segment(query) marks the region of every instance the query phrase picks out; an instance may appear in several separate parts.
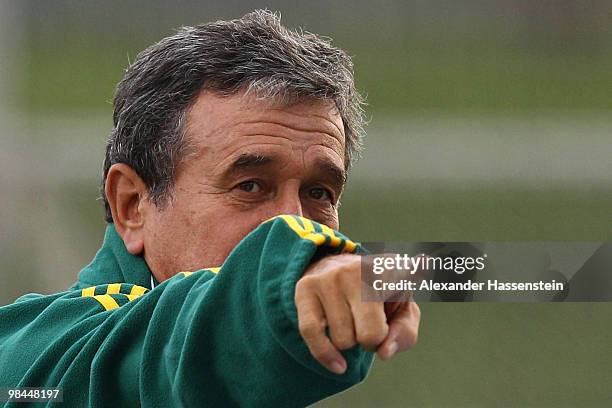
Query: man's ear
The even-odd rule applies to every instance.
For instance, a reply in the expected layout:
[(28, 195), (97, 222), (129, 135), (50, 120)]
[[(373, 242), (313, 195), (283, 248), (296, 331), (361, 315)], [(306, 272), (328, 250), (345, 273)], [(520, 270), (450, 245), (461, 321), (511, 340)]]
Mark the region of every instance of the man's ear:
[(111, 166), (107, 174), (105, 185), (105, 194), (111, 211), (114, 224), (116, 230), (121, 237), (128, 251), (133, 255), (137, 255), (143, 252), (144, 246), (144, 216), (143, 211), (146, 206), (148, 198), (148, 190), (145, 184), (138, 174), (128, 165), (122, 163), (118, 163)]

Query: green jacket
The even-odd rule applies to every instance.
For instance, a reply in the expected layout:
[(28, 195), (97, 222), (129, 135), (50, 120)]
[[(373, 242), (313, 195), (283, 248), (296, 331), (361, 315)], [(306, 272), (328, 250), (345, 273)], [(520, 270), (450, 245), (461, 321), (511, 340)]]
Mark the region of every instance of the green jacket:
[(103, 245), (92, 262), (80, 272), (78, 281), (68, 291), (51, 295), (29, 294), (0, 309), (0, 387), (58, 387), (63, 389), (64, 406), (141, 406), (159, 407), (182, 406), (237, 406), (286, 407), (307, 405), (343, 390), (363, 380), (369, 371), (374, 356), (359, 347), (343, 352), (349, 365), (345, 375), (336, 375), (326, 370), (310, 354), (299, 333), (294, 298), (295, 284), (313, 257), (345, 251), (360, 252), (362, 248), (341, 234), (309, 220), (294, 216), (278, 216), (260, 225), (238, 244), (221, 267), (181, 273), (151, 289), (151, 274), (143, 258), (129, 254), (112, 224), (108, 225)]

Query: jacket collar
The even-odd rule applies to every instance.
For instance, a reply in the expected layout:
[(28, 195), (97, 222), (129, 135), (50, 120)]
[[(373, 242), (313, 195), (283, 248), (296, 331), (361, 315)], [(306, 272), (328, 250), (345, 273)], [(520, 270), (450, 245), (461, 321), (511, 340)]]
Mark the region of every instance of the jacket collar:
[(136, 256), (129, 253), (126, 248), (121, 238), (115, 230), (114, 224), (109, 223), (106, 228), (103, 245), (99, 250), (92, 261), (80, 271), (77, 282), (70, 289), (75, 290), (82, 289), (86, 287), (94, 286), (112, 283), (127, 283), (134, 284), (148, 288), (151, 288), (151, 272), (142, 256)]

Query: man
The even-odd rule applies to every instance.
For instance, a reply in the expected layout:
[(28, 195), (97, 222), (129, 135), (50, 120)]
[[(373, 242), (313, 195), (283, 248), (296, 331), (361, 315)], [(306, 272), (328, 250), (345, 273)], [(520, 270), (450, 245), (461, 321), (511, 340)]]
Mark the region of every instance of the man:
[(420, 312), (415, 302), (388, 305), (360, 300), (360, 246), (339, 232), (338, 205), (349, 167), (357, 155), (363, 131), (362, 101), (354, 86), (350, 57), (316, 35), (287, 31), (274, 14), (258, 10), (239, 19), (186, 28), (141, 52), (118, 86), (114, 102), (114, 127), (108, 142), (104, 166), (103, 195), (108, 225), (103, 246), (69, 291), (49, 296), (31, 294), (0, 310), (0, 387), (62, 387), (64, 402), (74, 406), (303, 406), (341, 391), (365, 379), (375, 352), (385, 360), (416, 343)]

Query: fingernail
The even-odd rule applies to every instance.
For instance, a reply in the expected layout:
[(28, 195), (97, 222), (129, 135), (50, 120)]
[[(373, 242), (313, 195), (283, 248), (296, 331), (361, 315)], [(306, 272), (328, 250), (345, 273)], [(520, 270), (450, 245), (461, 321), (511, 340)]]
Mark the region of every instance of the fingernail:
[(333, 361), (332, 363), (331, 361), (330, 367), (331, 371), (335, 373), (336, 374), (340, 374), (344, 373), (345, 370), (344, 365), (337, 361)]
[(398, 348), (398, 344), (396, 341), (392, 341), (387, 348), (387, 358), (389, 358), (391, 357), (397, 352)]

